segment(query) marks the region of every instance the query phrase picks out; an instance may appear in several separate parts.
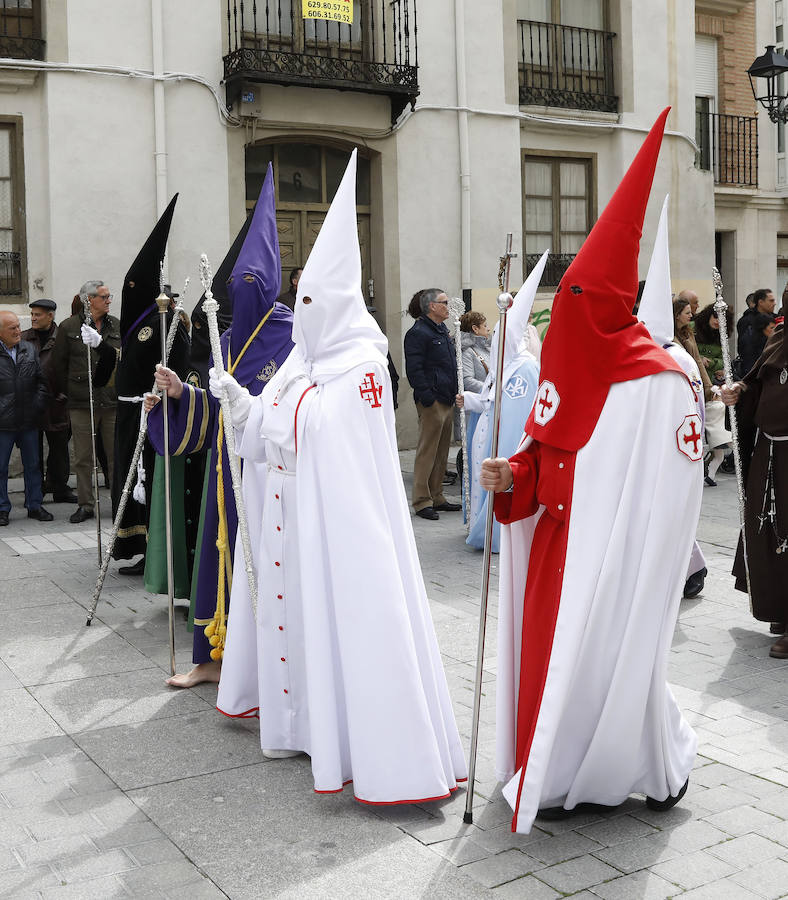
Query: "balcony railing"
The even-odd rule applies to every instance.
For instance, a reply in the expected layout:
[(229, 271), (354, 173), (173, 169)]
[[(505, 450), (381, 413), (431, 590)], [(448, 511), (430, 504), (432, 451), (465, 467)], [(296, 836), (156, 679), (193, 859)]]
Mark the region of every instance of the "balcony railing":
[(0, 254), (0, 295), (20, 295), (22, 292), (22, 277), (21, 254), (17, 252), (2, 251)]
[(542, 105), (563, 108), (616, 112), (618, 108), (618, 99), (614, 90), (613, 40), (615, 34), (596, 30), (528, 20), (519, 20), (519, 100), (521, 105)]
[(5, 58), (39, 60), (44, 59), (45, 42), (42, 38), (40, 0), (1, 0), (0, 11), (0, 58)]
[(354, 20), (352, 25), (302, 18), (300, 0), (226, 0), (228, 54), (224, 58), (224, 74), (229, 105), (239, 98), (243, 82), (260, 82), (357, 91), (386, 95), (391, 99), (393, 122), (409, 102), (413, 104), (419, 92), (417, 74), (418, 61), (416, 0), (353, 0)]
[[(555, 254), (551, 253), (548, 257), (544, 272), (541, 281), (542, 287), (557, 287), (569, 266), (577, 254)], [(526, 276), (530, 273), (540, 260), (542, 255), (541, 253), (527, 253), (525, 257), (526, 263)]]
[(697, 111), (696, 116), (696, 143), (699, 149), (696, 154), (696, 168), (713, 172), (715, 184), (758, 187), (758, 141), (757, 118)]

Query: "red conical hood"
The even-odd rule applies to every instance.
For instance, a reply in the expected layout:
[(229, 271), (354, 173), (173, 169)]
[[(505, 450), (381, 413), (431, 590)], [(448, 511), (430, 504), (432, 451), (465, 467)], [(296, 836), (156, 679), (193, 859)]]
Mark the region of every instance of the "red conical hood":
[(573, 452), (588, 442), (605, 402), (610, 385), (667, 370), (684, 375), (669, 355), (654, 343), (645, 327), (631, 313), (638, 287), (638, 255), (643, 223), (668, 112), (666, 108), (655, 123), (620, 184), (566, 272), (554, 297), (550, 324), (541, 353), (541, 381), (536, 403), (526, 425), (526, 432), (541, 442)]

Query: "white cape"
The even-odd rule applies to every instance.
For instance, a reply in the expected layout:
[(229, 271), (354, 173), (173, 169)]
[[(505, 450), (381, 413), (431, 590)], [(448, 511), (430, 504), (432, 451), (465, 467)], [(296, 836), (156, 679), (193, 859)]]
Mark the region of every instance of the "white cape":
[[(528, 833), (539, 808), (561, 806), (570, 809), (584, 801), (616, 806), (632, 793), (643, 793), (660, 800), (678, 792), (691, 771), (696, 751), (696, 736), (684, 719), (666, 682), (667, 662), (703, 493), (699, 465), (678, 450), (676, 432), (687, 416), (698, 412), (686, 382), (670, 372), (612, 385), (592, 438), (576, 455), (566, 555), (559, 609), (543, 696), (514, 823), (517, 831)], [(506, 799), (515, 809), (522, 772), (515, 772), (515, 731), (525, 579), (532, 536), (540, 513), (502, 529), (498, 638), (497, 773)]]

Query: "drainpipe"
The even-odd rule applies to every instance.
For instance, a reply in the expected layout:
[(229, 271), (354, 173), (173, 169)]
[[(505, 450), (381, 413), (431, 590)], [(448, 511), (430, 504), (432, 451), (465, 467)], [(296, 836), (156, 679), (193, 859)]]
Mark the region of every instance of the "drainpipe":
[(455, 17), (456, 89), (457, 95), (460, 178), (461, 185), (460, 230), (461, 282), (463, 297), (467, 310), (471, 304), (471, 187), (469, 138), (465, 41), (465, 7), (464, 0), (455, 0), (454, 8)]
[(160, 79), (164, 72), (163, 6), (163, 0), (151, 0), (152, 40), (152, 56), (154, 80), (153, 86), (154, 96), (154, 137), (155, 145), (154, 154), (156, 181), (156, 199), (157, 217), (163, 213), (168, 201), (165, 99), (164, 94), (164, 82)]

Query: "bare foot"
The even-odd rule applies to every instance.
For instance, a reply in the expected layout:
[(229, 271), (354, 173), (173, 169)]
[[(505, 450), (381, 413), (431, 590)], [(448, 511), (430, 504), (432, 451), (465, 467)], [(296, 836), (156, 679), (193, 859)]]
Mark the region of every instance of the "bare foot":
[(190, 688), (201, 683), (218, 683), (220, 678), (221, 670), (221, 663), (217, 661), (212, 661), (207, 663), (197, 664), (188, 674), (177, 674), (166, 679), (166, 683), (171, 686), (181, 688)]

